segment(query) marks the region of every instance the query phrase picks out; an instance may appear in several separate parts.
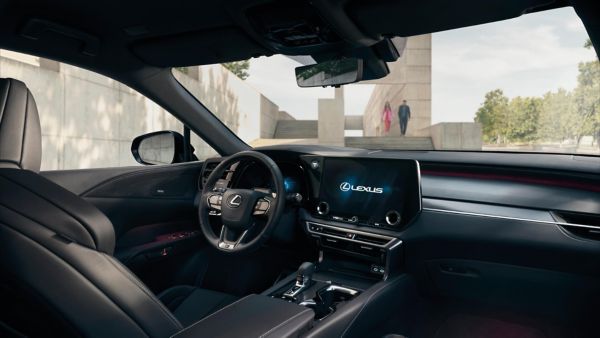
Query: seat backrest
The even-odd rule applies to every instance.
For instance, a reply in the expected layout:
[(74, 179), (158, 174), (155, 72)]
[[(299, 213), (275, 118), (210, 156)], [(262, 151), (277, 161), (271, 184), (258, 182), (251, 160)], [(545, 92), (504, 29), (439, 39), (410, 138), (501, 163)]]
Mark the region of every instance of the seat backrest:
[[(42, 151), (29, 148), (42, 146), (35, 138), (41, 139), (37, 110), (31, 94), (22, 82), (11, 79), (0, 79), (0, 183), (0, 322), (0, 334), (9, 327), (27, 335), (59, 336), (120, 337), (167, 337), (181, 329), (181, 325), (146, 286), (112, 256), (115, 243), (114, 229), (108, 218), (92, 205), (74, 194), (37, 174), (40, 159), (35, 159)], [(21, 135), (15, 135), (13, 126), (20, 126)], [(12, 100), (28, 101), (23, 105)], [(10, 141), (16, 137), (24, 142)]]
[(23, 82), (12, 79), (0, 79), (0, 167), (4, 167), (26, 169), (38, 172), (40, 168), (41, 160), (41, 136), (40, 123), (37, 108), (33, 97)]

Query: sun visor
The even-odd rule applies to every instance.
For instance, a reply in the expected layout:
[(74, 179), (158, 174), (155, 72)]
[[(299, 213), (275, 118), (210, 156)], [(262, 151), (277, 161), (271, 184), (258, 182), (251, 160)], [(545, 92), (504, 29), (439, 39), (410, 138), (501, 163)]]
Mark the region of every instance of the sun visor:
[(145, 62), (158, 67), (176, 67), (197, 65), (219, 63), (243, 60), (256, 56), (272, 54), (269, 50), (256, 43), (242, 31), (234, 27), (228, 27), (206, 31), (155, 38), (134, 43), (131, 48), (133, 53)]

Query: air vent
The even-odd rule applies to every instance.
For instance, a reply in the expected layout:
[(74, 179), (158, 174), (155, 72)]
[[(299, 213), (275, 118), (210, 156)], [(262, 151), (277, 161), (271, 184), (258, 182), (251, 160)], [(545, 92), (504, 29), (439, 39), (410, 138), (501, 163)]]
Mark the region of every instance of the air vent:
[(390, 240), (389, 239), (376, 237), (359, 234), (356, 234), (354, 238), (355, 240), (383, 246), (390, 242)]
[(367, 245), (373, 245), (377, 247), (385, 247), (391, 243), (395, 238), (378, 234), (361, 231), (316, 223), (311, 222), (307, 222), (307, 230), (311, 233), (317, 235), (322, 235), (326, 237), (336, 238), (338, 240), (326, 239), (336, 243), (339, 240), (344, 240), (356, 243), (361, 243)]
[(560, 222), (562, 227), (569, 232), (577, 236), (595, 240), (600, 240), (600, 215), (594, 214), (589, 214), (565, 212), (552, 212), (554, 218)]
[(326, 234), (344, 238), (351, 235), (353, 234), (348, 235), (349, 233), (342, 231), (330, 228), (324, 228), (322, 231), (323, 234)]
[(210, 175), (219, 164), (221, 160), (206, 160), (201, 175), (201, 179), (199, 183), (200, 183), (199, 190), (202, 190), (203, 186), (205, 185), (207, 180)]

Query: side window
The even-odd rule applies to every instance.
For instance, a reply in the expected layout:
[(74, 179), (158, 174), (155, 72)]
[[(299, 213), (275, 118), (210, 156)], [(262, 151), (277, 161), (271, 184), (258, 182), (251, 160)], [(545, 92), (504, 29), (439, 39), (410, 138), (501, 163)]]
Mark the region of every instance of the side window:
[[(127, 86), (105, 76), (73, 66), (54, 61), (0, 49), (0, 78), (10, 77), (23, 81), (33, 93), (39, 111), (42, 133), (42, 170), (57, 170), (131, 166), (140, 165), (134, 158), (131, 152), (132, 141), (139, 135), (157, 131), (168, 130), (183, 133), (183, 124), (157, 104)], [(216, 155), (215, 151), (200, 138), (192, 133), (191, 144), (195, 149), (194, 154), (199, 160)]]

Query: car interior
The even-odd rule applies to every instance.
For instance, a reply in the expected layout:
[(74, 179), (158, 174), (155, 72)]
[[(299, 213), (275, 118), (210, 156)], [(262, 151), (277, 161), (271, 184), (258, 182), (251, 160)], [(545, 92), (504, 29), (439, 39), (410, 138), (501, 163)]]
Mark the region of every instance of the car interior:
[[(378, 79), (388, 74), (386, 63), (399, 57), (392, 39), (498, 21), (571, 5), (582, 21), (597, 52), (600, 45), (600, 16), (593, 0), (461, 1), (249, 0), (207, 1), (105, 1), (99, 2), (0, 0), (0, 47), (82, 67), (122, 82), (160, 105), (185, 124), (188, 134), (167, 131), (141, 135), (131, 143), (132, 155), (144, 166), (40, 171), (43, 144), (38, 109), (43, 109), (24, 81), (7, 77), (0, 80), (0, 337), (486, 337), (599, 337), (597, 319), (600, 309), (600, 156), (504, 152), (370, 150), (320, 145), (276, 145), (254, 148), (245, 143), (176, 80), (170, 68), (235, 61), (266, 55), (309, 55), (318, 62), (342, 57), (360, 59), (360, 80)], [(165, 136), (174, 146), (167, 165), (144, 152), (145, 139)], [(190, 130), (217, 151), (220, 156), (198, 160), (189, 144)]]

